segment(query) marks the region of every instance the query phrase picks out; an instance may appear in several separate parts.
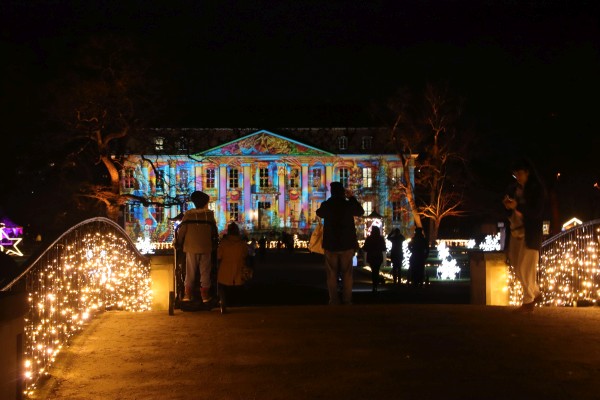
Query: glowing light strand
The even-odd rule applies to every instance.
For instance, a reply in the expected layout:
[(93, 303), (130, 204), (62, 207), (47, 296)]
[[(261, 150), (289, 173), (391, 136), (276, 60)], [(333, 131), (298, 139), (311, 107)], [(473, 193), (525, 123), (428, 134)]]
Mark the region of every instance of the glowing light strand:
[[(25, 396), (33, 395), (40, 378), (47, 374), (60, 350), (67, 344), (72, 336), (84, 328), (85, 324), (99, 312), (106, 310), (146, 311), (150, 309), (151, 299), (150, 261), (141, 255), (123, 229), (113, 222), (104, 218), (93, 218), (72, 228), (55, 241), (45, 252), (29, 265), (19, 279), (25, 279), (29, 306), (25, 319), (25, 335), (24, 354)], [(16, 283), (16, 279), (5, 290)]]
[[(600, 220), (595, 220), (574, 227), (544, 242), (540, 254), (540, 267), (538, 273), (538, 281), (544, 297), (542, 305), (569, 306), (596, 305), (600, 296), (600, 261), (598, 256), (600, 244)], [(508, 286), (511, 305), (519, 305), (522, 301), (522, 290), (515, 278), (513, 269), (509, 267)]]

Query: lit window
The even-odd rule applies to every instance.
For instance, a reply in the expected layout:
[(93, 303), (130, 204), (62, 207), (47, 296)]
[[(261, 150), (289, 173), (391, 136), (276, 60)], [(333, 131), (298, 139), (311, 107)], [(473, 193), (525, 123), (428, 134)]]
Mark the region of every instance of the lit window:
[(322, 170), (319, 168), (313, 168), (312, 173), (311, 186), (315, 188), (320, 188), (322, 185)]
[(338, 137), (338, 145), (340, 150), (346, 150), (348, 145), (348, 138), (345, 136), (340, 136), (342, 137)]
[(157, 169), (156, 184), (156, 193), (161, 195), (164, 191), (165, 180), (164, 179), (165, 172), (161, 169)]
[(239, 170), (236, 168), (231, 168), (229, 171), (229, 187), (230, 189), (234, 189), (240, 187), (240, 181)]
[(265, 188), (270, 187), (269, 178), (269, 172), (268, 168), (260, 168), (259, 171), (259, 187), (261, 188)]
[(188, 185), (189, 173), (187, 169), (183, 169), (179, 171), (179, 175), (178, 184), (179, 190), (184, 191), (186, 190)]
[(290, 172), (289, 184), (290, 188), (297, 188), (301, 185), (299, 185), (299, 180), (300, 174), (298, 169), (297, 168), (293, 168)]
[(341, 183), (344, 188), (348, 188), (349, 184), (350, 170), (347, 168), (340, 168), (339, 171), (339, 179)]
[(229, 203), (229, 220), (232, 221), (238, 221), (239, 217), (239, 203), (235, 202), (233, 203)]
[(164, 138), (162, 137), (155, 137), (154, 142), (156, 151), (160, 151), (164, 150)]
[(363, 181), (363, 187), (367, 188), (371, 188), (372, 186), (372, 169), (370, 168), (362, 168), (362, 169), (363, 178), (362, 176)]
[(402, 181), (403, 170), (402, 167), (393, 167), (391, 170), (391, 177), (392, 185), (400, 185)]
[(135, 222), (135, 213), (137, 205), (132, 204), (128, 204), (125, 208), (124, 213), (124, 219), (126, 223), (131, 223)]
[(367, 216), (371, 214), (373, 210), (372, 203), (371, 201), (366, 201), (363, 203), (364, 215)]
[(208, 168), (210, 169), (206, 169), (205, 174), (206, 172), (206, 180), (205, 185), (206, 183), (206, 188), (215, 188), (215, 169), (213, 168)]
[(132, 168), (128, 168), (123, 171), (123, 175), (122, 186), (125, 189), (133, 189), (135, 188), (135, 184), (134, 169)]

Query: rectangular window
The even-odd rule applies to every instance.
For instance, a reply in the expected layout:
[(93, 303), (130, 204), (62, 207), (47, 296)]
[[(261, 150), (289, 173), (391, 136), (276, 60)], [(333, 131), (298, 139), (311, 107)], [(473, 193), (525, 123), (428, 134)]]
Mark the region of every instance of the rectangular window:
[(347, 168), (340, 168), (339, 173), (339, 178), (341, 183), (344, 188), (348, 188), (349, 184), (350, 170)]
[(320, 188), (322, 186), (321, 182), (322, 174), (322, 170), (319, 168), (314, 168), (312, 171), (311, 183), (312, 187), (316, 188)]
[(270, 209), (271, 207), (271, 202), (258, 202), (258, 208), (261, 209)]
[(232, 169), (229, 169), (229, 188), (238, 188), (239, 186), (239, 170), (234, 168), (230, 168)]
[(292, 168), (290, 172), (289, 185), (290, 188), (296, 188), (300, 187), (300, 174), (299, 169), (295, 168)]
[(126, 223), (131, 223), (135, 222), (135, 209), (138, 205), (129, 204), (125, 206), (124, 215), (124, 219)]
[(348, 145), (348, 138), (345, 136), (340, 136), (342, 137), (338, 137), (338, 146), (340, 150), (346, 150)]
[(261, 188), (265, 188), (270, 187), (269, 178), (269, 172), (268, 168), (260, 168), (259, 171), (259, 187)]
[(372, 186), (372, 169), (370, 168), (362, 168), (362, 171), (363, 187), (367, 188), (371, 188)]
[(206, 184), (206, 188), (215, 188), (215, 170), (214, 168), (210, 168), (205, 170), (206, 179), (205, 186)]
[(361, 142), (361, 146), (363, 150), (367, 150), (371, 148), (372, 144), (372, 136), (363, 136)]
[(399, 201), (393, 201), (392, 204), (392, 221), (395, 222), (401, 222), (402, 213), (402, 209), (401, 202)]
[(165, 174), (164, 170), (160, 169), (157, 170), (156, 183), (156, 194), (160, 194), (164, 193), (164, 191), (165, 179), (164, 181)]
[(164, 140), (166, 140), (162, 137), (156, 137), (154, 138), (155, 150), (158, 151), (163, 151), (164, 149)]
[(229, 203), (229, 221), (235, 221), (237, 222), (239, 218), (239, 203), (235, 202), (233, 203)]
[(187, 169), (183, 169), (179, 171), (179, 174), (178, 187), (180, 191), (184, 191), (187, 190), (188, 184), (189, 174)]
[(155, 213), (154, 217), (157, 223), (160, 224), (163, 222), (164, 222), (164, 206), (162, 205), (156, 205), (155, 208)]
[(402, 177), (403, 169), (400, 167), (393, 167), (391, 170), (391, 177), (392, 185), (399, 185), (402, 181)]
[(132, 168), (128, 168), (123, 171), (123, 176), (122, 187), (125, 189), (133, 189), (135, 188), (135, 184), (134, 169)]
[(366, 201), (363, 203), (364, 215), (365, 216), (367, 216), (371, 214), (373, 210), (372, 203), (371, 201)]

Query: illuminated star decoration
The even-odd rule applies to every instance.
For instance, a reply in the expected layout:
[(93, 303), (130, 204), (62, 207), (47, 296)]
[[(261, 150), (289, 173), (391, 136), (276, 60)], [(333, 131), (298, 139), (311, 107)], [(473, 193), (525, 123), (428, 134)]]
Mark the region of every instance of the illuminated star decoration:
[[(22, 240), (22, 238), (15, 238), (9, 237), (7, 232), (3, 229), (5, 228), (5, 223), (0, 223), (0, 251), (4, 252), (9, 255), (23, 256), (22, 252), (21, 252), (17, 246)], [(3, 245), (9, 241), (13, 242), (11, 246), (7, 246)]]

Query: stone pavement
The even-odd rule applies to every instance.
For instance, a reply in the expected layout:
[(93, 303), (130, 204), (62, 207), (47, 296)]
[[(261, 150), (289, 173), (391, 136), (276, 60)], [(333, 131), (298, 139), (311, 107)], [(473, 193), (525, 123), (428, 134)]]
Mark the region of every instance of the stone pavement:
[(600, 311), (599, 307), (579, 308), (541, 307), (532, 314), (514, 314), (511, 307), (448, 304), (360, 304), (349, 306), (306, 305), (269, 307), (233, 307), (223, 316), (217, 310), (196, 312), (177, 311), (171, 317), (164, 311), (132, 313), (114, 311), (102, 313), (62, 352), (37, 398), (78, 400), (123, 399), (232, 399), (286, 399), (600, 399)]
[(187, 312), (177, 309), (173, 316), (162, 310), (139, 313), (111, 311), (97, 316), (61, 354), (35, 398), (56, 400), (155, 399), (167, 400), (212, 399), (235, 400), (376, 399), (600, 399), (600, 307), (574, 308), (541, 307), (531, 314), (515, 314), (512, 307), (470, 305), (468, 283), (433, 282), (421, 291), (403, 287), (392, 289), (388, 285), (375, 296), (370, 292), (369, 277), (357, 269), (353, 306), (328, 306), (322, 268), (308, 259), (314, 255), (301, 255), (290, 262), (274, 256), (257, 267), (254, 282), (248, 287), (245, 305), (233, 306), (222, 316), (218, 310)]

